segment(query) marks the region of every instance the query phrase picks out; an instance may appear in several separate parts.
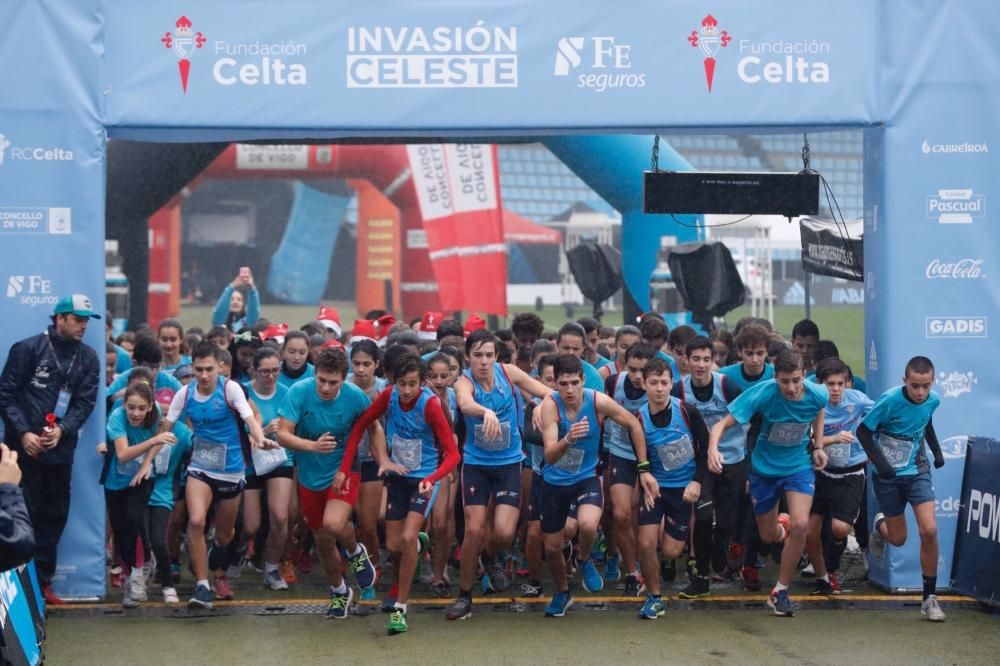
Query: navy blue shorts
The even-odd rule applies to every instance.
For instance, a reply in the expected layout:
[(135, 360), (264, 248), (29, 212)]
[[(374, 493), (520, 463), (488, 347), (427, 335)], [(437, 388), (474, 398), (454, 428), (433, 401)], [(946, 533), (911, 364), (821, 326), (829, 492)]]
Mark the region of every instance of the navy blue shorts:
[(211, 501), (228, 500), (240, 496), (246, 483), (244, 478), (237, 482), (219, 480), (209, 476), (201, 471), (191, 470), (188, 473), (188, 478), (197, 480), (207, 485), (211, 489), (213, 497)]
[(820, 471), (816, 475), (816, 489), (811, 510), (812, 514), (828, 515), (832, 518), (851, 525), (857, 520), (866, 488), (866, 478), (864, 473), (832, 477)]
[(593, 476), (568, 486), (555, 485), (542, 481), (540, 502), (541, 506), (540, 513), (541, 527), (544, 534), (560, 533), (565, 527), (567, 519), (575, 509), (583, 505), (593, 505), (603, 508), (603, 486), (599, 477)]
[(880, 478), (877, 474), (873, 476), (873, 489), (880, 511), (888, 517), (895, 517), (903, 514), (907, 504), (917, 505), (935, 500), (934, 486), (930, 472), (926, 471), (915, 475), (899, 476), (887, 480)]
[(422, 479), (392, 475), (386, 479), (387, 502), (385, 520), (390, 521), (405, 520), (409, 513), (419, 513), (426, 517), (430, 514), (437, 491), (437, 483), (435, 487), (434, 492), (430, 498), (422, 496), (418, 491), (419, 484)]
[(650, 525), (659, 525), (662, 519), (664, 525), (664, 532), (672, 538), (678, 541), (685, 541), (688, 536), (692, 514), (692, 504), (684, 501), (683, 496), (684, 488), (666, 488), (661, 487), (660, 492), (652, 509), (647, 509), (644, 498), (640, 499), (638, 519), (639, 526)]
[(464, 506), (487, 506), (492, 498), (495, 505), (506, 505), (520, 508), (521, 473), (522, 467), (521, 462), (498, 466), (472, 465), (463, 465), (461, 475), (461, 483)]
[(360, 475), (361, 481), (363, 483), (375, 482), (383, 480), (378, 475), (378, 464), (374, 461), (367, 461), (355, 466)]
[(294, 467), (290, 465), (279, 467), (262, 476), (252, 475), (248, 474), (246, 478), (245, 490), (261, 490), (265, 488), (268, 480), (276, 478), (286, 478), (290, 480), (294, 479)]
[(784, 492), (795, 492), (811, 496), (815, 494), (815, 473), (811, 467), (790, 475), (781, 477), (763, 477), (751, 471), (750, 478), (750, 497), (754, 514), (759, 516), (769, 513), (779, 502)]
[(530, 486), (526, 520), (529, 521), (540, 521), (541, 497), (543, 479), (540, 474), (533, 472)]
[(607, 467), (605, 471), (605, 475), (608, 480), (608, 486), (620, 484), (635, 487), (638, 477), (638, 472), (636, 466), (636, 461), (626, 459), (611, 453), (608, 457)]

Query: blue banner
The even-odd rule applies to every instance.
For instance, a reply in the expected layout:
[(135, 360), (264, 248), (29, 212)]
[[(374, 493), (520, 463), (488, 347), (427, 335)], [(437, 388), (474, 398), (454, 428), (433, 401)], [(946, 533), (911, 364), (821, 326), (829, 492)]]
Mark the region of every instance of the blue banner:
[(972, 438), (969, 442), (964, 483), (962, 488), (952, 585), (955, 590), (994, 606), (1000, 606), (1000, 567), (996, 566), (1000, 559), (1000, 442), (994, 439), (982, 438)]
[(0, 661), (16, 666), (41, 664), (42, 659), (42, 646), (45, 628), (44, 604), (41, 600), (33, 562), (23, 566), (0, 573)]

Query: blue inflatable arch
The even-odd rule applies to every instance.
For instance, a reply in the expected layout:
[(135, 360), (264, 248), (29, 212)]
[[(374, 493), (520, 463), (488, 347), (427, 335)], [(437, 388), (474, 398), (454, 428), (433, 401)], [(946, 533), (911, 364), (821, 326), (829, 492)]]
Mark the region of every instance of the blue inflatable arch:
[[(922, 352), (936, 361), (945, 402), (935, 426), (958, 456), (964, 434), (989, 434), (997, 404), (998, 346), (990, 344), (991, 322), (997, 324), (998, 229), (986, 204), (996, 181), (997, 126), (1000, 15), (987, 0), (798, 2), (771, 0), (751, 4), (719, 0), (708, 11), (683, 0), (638, 0), (611, 8), (601, 3), (477, 0), (429, 4), (390, 0), (377, 3), (293, 1), (133, 2), (126, 0), (11, 0), (0, 5), (0, 166), (0, 238), (7, 278), (1, 304), (3, 348), (42, 327), (56, 294), (80, 291), (102, 295), (107, 136), (162, 142), (434, 136), (538, 136), (624, 214), (626, 282), (641, 304), (659, 235), (686, 236), (665, 219), (641, 216), (640, 173), (648, 163), (647, 135), (668, 129), (718, 131), (865, 128), (866, 376), (874, 392), (897, 382), (908, 357)], [(103, 596), (103, 501), (96, 480), (103, 413), (93, 414), (77, 451), (70, 525), (61, 545), (58, 592), (68, 596)], [(882, 565), (889, 585), (919, 586), (913, 553), (901, 549)], [(979, 273), (930, 271), (929, 267), (967, 260), (981, 261)], [(942, 521), (942, 553), (948, 552), (947, 528)], [(87, 341), (102, 344), (99, 329)]]

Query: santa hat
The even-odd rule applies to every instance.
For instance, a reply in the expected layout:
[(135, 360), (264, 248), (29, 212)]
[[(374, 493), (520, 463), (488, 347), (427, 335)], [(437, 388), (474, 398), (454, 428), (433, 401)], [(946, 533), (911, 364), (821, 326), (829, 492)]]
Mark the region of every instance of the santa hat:
[(385, 345), (391, 329), (397, 322), (397, 319), (391, 314), (386, 314), (376, 320), (377, 334), (377, 342), (380, 347)]
[(345, 348), (343, 344), (339, 340), (335, 339), (329, 339), (324, 342), (320, 347), (321, 350), (328, 349), (335, 349), (344, 350)]
[(467, 338), (473, 331), (486, 328), (486, 321), (481, 317), (478, 314), (472, 313), (466, 321), (463, 327), (464, 334)]
[(288, 330), (288, 325), (284, 323), (280, 324), (273, 324), (267, 327), (261, 334), (261, 340), (275, 339), (279, 344), (283, 344)]
[(416, 330), (417, 334), (421, 339), (434, 340), (436, 339), (437, 330), (444, 318), (443, 313), (434, 311), (427, 311), (424, 314)]
[(354, 324), (351, 331), (349, 341), (352, 345), (361, 340), (370, 340), (377, 343), (378, 335), (375, 320), (355, 320)]
[(342, 334), (342, 329), (340, 322), (340, 316), (337, 310), (330, 306), (321, 306), (317, 315), (316, 320), (323, 324), (327, 329), (331, 329), (338, 338)]

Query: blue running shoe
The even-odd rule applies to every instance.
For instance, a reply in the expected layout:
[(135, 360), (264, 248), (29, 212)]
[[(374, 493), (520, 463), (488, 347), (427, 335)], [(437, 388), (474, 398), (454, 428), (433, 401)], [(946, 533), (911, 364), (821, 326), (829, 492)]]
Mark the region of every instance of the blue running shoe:
[(362, 601), (376, 601), (377, 599), (376, 591), (373, 585), (368, 587), (362, 588), (361, 587), (359, 599)]
[(563, 617), (568, 609), (572, 606), (574, 601), (570, 592), (568, 591), (556, 592), (550, 602), (545, 608), (545, 617)]
[(348, 556), (349, 567), (354, 576), (359, 587), (364, 588), (373, 586), (376, 580), (376, 571), (370, 559), (364, 544), (359, 543), (360, 552), (353, 556)]
[(212, 593), (208, 586), (202, 585), (197, 585), (194, 594), (187, 604), (188, 610), (197, 610), (201, 609), (208, 610), (212, 610)]
[(778, 591), (772, 590), (767, 601), (768, 606), (773, 610), (775, 615), (785, 617), (794, 617), (794, 610), (792, 604), (789, 598), (787, 589)]
[(578, 567), (581, 574), (583, 587), (590, 593), (600, 592), (603, 589), (604, 581), (591, 558), (586, 560), (579, 562)]
[(618, 556), (607, 556), (605, 561), (604, 570), (604, 579), (608, 582), (616, 582), (621, 579), (621, 572), (619, 564), (620, 560)]
[(665, 614), (665, 607), (661, 598), (648, 595), (643, 605), (638, 614), (641, 619), (647, 619), (654, 620)]

